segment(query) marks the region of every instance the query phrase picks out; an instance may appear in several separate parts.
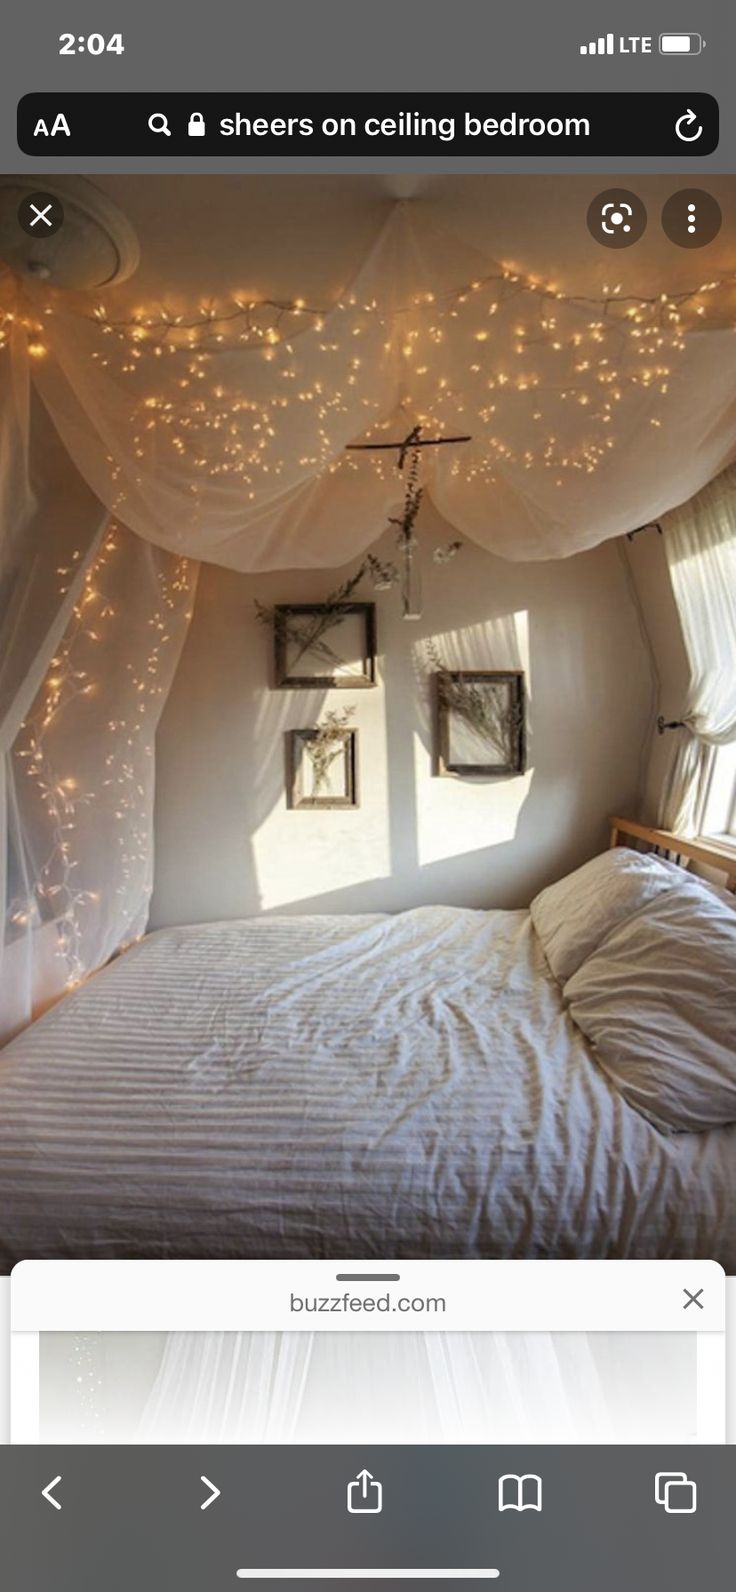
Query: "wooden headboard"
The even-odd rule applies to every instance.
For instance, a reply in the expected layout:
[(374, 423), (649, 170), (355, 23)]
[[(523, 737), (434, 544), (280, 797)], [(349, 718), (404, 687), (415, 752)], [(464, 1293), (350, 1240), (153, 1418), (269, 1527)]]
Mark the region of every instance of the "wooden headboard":
[(650, 849), (686, 867), (691, 862), (697, 862), (726, 875), (726, 889), (736, 893), (736, 850), (700, 839), (686, 839), (671, 832), (650, 827), (632, 820), (615, 817), (610, 819), (611, 826), (610, 847), (640, 840)]

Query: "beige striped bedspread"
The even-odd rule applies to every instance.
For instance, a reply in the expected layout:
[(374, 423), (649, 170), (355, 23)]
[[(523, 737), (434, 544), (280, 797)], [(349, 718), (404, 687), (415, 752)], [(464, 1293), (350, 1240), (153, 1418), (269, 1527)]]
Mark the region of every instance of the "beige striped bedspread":
[(567, 1014), (527, 913), (431, 907), (388, 917), (265, 918), (163, 930), (149, 936), (46, 1015), (0, 1053), (0, 1267), (24, 1257), (472, 1257), (667, 1256), (715, 1258), (736, 1272), (736, 1129), (666, 1138), (623, 1102)]

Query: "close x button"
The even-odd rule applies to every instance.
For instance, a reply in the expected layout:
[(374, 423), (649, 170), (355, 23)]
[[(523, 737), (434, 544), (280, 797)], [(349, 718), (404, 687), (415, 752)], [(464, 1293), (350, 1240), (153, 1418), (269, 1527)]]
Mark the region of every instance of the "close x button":
[(60, 229), (64, 221), (64, 208), (57, 196), (47, 192), (35, 192), (23, 198), (18, 208), (18, 221), (23, 230), (31, 237), (51, 237)]

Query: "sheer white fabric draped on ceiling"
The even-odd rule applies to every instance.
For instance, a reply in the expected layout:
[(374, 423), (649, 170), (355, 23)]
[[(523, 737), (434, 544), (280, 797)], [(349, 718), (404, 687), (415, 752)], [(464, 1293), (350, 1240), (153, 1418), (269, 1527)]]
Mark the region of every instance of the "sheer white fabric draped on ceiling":
[(597, 300), (568, 299), (560, 286), (535, 282), (482, 257), (399, 205), (352, 283), (336, 305), (255, 303), (241, 298), (200, 306), (145, 305), (134, 324), (117, 321), (113, 304), (73, 307), (36, 291), (26, 302), (39, 327), (34, 379), (78, 470), (109, 510), (142, 536), (172, 551), (243, 570), (335, 566), (359, 554), (382, 532), (387, 508), (401, 497), (395, 455), (345, 453), (347, 443), (402, 437), (419, 421), (428, 435), (470, 433), (463, 447), (425, 450), (423, 462), (431, 496), (451, 524), (501, 556), (524, 559), (566, 556), (640, 524), (691, 496), (730, 459), (736, 439), (736, 341), (731, 330), (702, 330), (719, 298), (717, 287), (700, 283), (701, 295), (656, 295), (649, 302), (618, 299), (614, 286)]
[[(7, 914), (3, 980), (4, 1034), (145, 927), (152, 863), (153, 734), (186, 631), (198, 558), (242, 570), (340, 566), (376, 540), (403, 496), (396, 452), (346, 452), (349, 443), (400, 439), (419, 423), (425, 436), (469, 434), (470, 442), (422, 452), (422, 481), (450, 524), (497, 554), (521, 560), (566, 556), (629, 530), (692, 496), (734, 455), (736, 338), (722, 323), (729, 283), (694, 283), (693, 292), (630, 300), (611, 287), (586, 300), (497, 265), (398, 205), (348, 290), (332, 305), (254, 300), (237, 293), (210, 305), (157, 302), (131, 317), (112, 293), (105, 304), (0, 279), (0, 574), (3, 580), (2, 743), (6, 772), (0, 820)], [(63, 492), (48, 492), (35, 509), (29, 467), (29, 374), (95, 512), (71, 515)]]

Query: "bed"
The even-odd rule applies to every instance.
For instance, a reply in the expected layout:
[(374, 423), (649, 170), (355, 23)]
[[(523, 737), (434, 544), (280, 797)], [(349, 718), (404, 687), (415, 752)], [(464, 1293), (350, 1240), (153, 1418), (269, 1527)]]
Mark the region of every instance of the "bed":
[[(699, 1131), (668, 1132), (632, 1104), (571, 1012), (597, 996), (574, 995), (578, 970), (562, 979), (547, 937), (551, 893), (542, 891), (532, 912), (422, 907), (395, 915), (264, 918), (159, 930), (135, 945), (10, 1043), (0, 1055), (0, 1263), (6, 1271), (20, 1258), (673, 1257), (712, 1258), (736, 1272), (736, 1120)], [(669, 860), (659, 901), (704, 896), (707, 888)], [(735, 914), (724, 891), (712, 892), (727, 956)], [(614, 820), (614, 840), (635, 845), (640, 827)], [(729, 1118), (731, 1079), (717, 1075), (721, 1117)], [(629, 916), (651, 938), (649, 898)], [(563, 936), (574, 920), (569, 905), (556, 919)], [(576, 930), (591, 933), (590, 897)], [(723, 1044), (715, 1059), (729, 1073)]]

